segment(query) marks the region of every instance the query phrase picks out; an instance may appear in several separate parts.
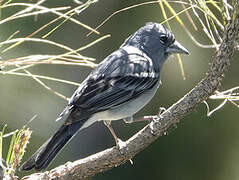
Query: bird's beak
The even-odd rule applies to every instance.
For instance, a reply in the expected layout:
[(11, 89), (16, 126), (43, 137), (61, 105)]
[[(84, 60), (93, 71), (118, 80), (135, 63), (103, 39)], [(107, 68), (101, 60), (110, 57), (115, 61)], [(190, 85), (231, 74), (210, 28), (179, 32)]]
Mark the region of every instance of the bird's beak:
[(176, 41), (168, 47), (166, 51), (167, 53), (172, 54), (177, 54), (177, 53), (181, 54), (185, 54), (189, 55), (189, 54), (188, 50), (181, 45), (178, 41)]

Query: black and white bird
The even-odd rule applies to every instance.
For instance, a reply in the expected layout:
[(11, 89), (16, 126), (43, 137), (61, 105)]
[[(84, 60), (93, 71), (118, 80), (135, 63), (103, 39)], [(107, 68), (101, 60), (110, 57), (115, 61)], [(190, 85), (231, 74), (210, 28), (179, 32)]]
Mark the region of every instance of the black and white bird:
[(148, 23), (126, 39), (119, 49), (114, 52), (104, 59), (89, 75), (82, 83), (72, 96), (66, 108), (59, 116), (57, 120), (65, 118), (65, 121), (58, 131), (35, 152), (20, 168), (20, 170), (28, 170), (32, 169), (41, 170), (46, 168), (58, 153), (77, 132), (89, 126), (95, 122), (103, 120), (110, 129), (117, 143), (119, 140), (115, 135), (110, 127), (110, 121), (123, 119), (127, 122), (133, 122), (133, 115), (145, 106), (154, 96), (160, 84), (160, 73), (164, 63), (171, 54), (181, 53), (182, 54), (189, 54), (187, 50), (177, 41), (172, 33), (161, 24), (152, 23)]

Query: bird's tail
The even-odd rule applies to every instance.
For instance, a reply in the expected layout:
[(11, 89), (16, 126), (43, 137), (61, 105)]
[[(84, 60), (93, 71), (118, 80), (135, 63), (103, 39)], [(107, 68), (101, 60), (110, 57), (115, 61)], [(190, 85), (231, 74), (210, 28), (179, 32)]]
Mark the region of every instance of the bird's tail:
[(30, 170), (34, 168), (39, 171), (40, 171), (48, 167), (48, 166), (55, 157), (59, 152), (76, 133), (81, 128), (85, 121), (83, 120), (74, 123), (68, 125), (64, 124), (60, 127), (58, 131), (56, 131), (54, 135), (39, 148), (27, 161), (23, 163), (24, 164), (20, 167), (20, 171), (26, 171)]

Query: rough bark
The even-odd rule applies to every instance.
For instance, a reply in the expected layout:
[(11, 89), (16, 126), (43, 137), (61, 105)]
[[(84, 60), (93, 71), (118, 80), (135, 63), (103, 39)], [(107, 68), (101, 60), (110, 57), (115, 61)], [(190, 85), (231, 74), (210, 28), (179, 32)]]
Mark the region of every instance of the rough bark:
[[(138, 153), (143, 150), (167, 131), (167, 129), (176, 124), (184, 117), (191, 112), (201, 103), (214, 93), (220, 85), (226, 71), (230, 65), (231, 58), (239, 38), (238, 34), (239, 32), (239, 14), (236, 12), (236, 17), (226, 24), (222, 42), (219, 49), (216, 53), (209, 68), (208, 72), (204, 78), (189, 92), (177, 102), (168, 109), (159, 117), (155, 116), (151, 116), (158, 121), (153, 121), (125, 142), (125, 147), (119, 151), (117, 147), (113, 147), (85, 158), (73, 162), (69, 162), (54, 169), (41, 173), (37, 173), (21, 178), (25, 180), (32, 179), (68, 179), (66, 180), (75, 179), (83, 179), (91, 177), (99, 173), (118, 166), (124, 163), (135, 156)], [(153, 127), (153, 133), (151, 132)]]

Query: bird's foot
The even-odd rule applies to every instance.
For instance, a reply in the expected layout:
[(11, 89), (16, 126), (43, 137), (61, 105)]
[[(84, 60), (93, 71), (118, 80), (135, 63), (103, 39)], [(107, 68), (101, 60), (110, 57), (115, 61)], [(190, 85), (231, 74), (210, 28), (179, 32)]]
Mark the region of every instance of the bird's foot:
[(117, 146), (120, 153), (123, 154), (124, 154), (122, 150), (127, 146), (126, 142), (121, 140), (122, 139), (117, 138), (116, 143)]
[(159, 110), (158, 114), (159, 118), (162, 118), (162, 114), (166, 111), (166, 108), (162, 107), (159, 107)]
[(151, 132), (152, 135), (155, 136), (156, 136), (156, 131), (154, 126), (155, 124), (155, 122), (159, 122), (160, 117), (158, 116), (153, 116), (151, 121), (149, 125)]
[[(118, 149), (121, 155), (124, 155), (123, 149), (126, 148), (127, 144), (126, 142), (121, 140), (122, 139), (117, 138), (116, 143)], [(132, 159), (128, 159), (131, 165), (133, 165), (133, 160)]]
[(152, 135), (156, 136), (156, 131), (154, 127), (155, 123), (160, 122), (158, 121), (162, 118), (162, 114), (166, 111), (166, 108), (162, 107), (159, 107), (159, 111), (158, 115), (154, 116), (151, 116), (150, 121), (149, 127), (150, 127)]

